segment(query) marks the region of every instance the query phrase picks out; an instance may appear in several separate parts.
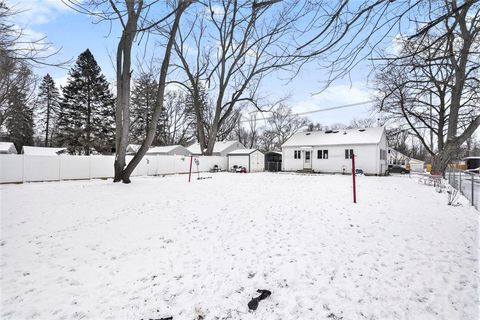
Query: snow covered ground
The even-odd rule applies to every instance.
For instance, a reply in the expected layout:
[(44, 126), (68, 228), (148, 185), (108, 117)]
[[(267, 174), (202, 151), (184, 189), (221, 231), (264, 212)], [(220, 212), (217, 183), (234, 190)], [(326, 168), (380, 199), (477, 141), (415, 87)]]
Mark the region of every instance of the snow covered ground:
[[(110, 181), (74, 181), (1, 186), (1, 319), (157, 319), (171, 315), (175, 319), (423, 319), (479, 319), (479, 214), (462, 198), (462, 206), (448, 207), (446, 194), (435, 193), (434, 188), (418, 184), (416, 179), (405, 177), (358, 177), (359, 203), (354, 205), (351, 200), (351, 177), (338, 175), (252, 174), (215, 173), (212, 179), (188, 182), (185, 175), (163, 177), (135, 178), (131, 185), (114, 184)], [(247, 304), (257, 289), (270, 289), (273, 295), (260, 303), (256, 312), (248, 312)]]

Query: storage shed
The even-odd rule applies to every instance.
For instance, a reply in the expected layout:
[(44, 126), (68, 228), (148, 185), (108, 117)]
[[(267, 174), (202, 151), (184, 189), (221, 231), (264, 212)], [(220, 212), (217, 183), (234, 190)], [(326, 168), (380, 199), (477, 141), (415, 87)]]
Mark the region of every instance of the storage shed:
[(240, 150), (235, 150), (228, 153), (227, 164), (230, 171), (234, 166), (241, 167), (245, 167), (247, 172), (259, 172), (264, 170), (265, 161), (265, 157), (263, 153), (256, 149), (238, 149)]
[(0, 154), (17, 154), (17, 151), (14, 144), (11, 142), (0, 142)]
[(154, 147), (150, 148), (147, 152), (148, 155), (179, 155), (188, 156), (191, 154), (188, 149), (180, 145), (171, 145), (169, 146), (164, 146)]

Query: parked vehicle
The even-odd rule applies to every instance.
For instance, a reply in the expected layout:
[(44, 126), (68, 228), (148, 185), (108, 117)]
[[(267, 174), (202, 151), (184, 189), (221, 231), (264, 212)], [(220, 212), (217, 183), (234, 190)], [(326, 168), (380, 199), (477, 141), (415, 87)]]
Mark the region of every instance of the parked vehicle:
[(389, 173), (394, 173), (407, 174), (411, 171), (403, 167), (399, 166), (391, 165), (393, 166), (389, 166), (389, 170), (388, 168)]

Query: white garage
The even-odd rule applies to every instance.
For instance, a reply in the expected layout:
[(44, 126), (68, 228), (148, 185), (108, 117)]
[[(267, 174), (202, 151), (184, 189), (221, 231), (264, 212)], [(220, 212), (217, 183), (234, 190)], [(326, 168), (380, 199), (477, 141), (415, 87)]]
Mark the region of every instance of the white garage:
[(245, 167), (247, 172), (256, 172), (263, 171), (265, 163), (264, 164), (265, 159), (264, 154), (257, 149), (238, 149), (240, 150), (235, 150), (228, 153), (227, 160), (229, 170), (233, 170), (234, 166), (239, 167)]

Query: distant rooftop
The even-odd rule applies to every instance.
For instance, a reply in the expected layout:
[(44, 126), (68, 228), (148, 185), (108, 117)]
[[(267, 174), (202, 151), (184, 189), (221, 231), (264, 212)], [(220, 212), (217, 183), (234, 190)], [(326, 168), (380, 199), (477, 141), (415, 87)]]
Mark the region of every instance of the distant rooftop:
[(58, 155), (64, 153), (66, 153), (67, 149), (63, 148), (41, 147), (25, 146), (22, 149), (22, 153), (28, 155), (45, 155), (43, 156)]
[[(220, 141), (216, 142), (213, 149), (213, 153), (220, 153), (224, 151), (236, 143), (238, 143), (239, 142), (234, 140), (232, 141)], [(199, 143), (196, 143), (187, 148), (192, 154), (202, 154)]]
[(227, 154), (229, 155), (248, 155), (258, 150), (259, 149), (238, 149), (233, 151), (232, 151)]

